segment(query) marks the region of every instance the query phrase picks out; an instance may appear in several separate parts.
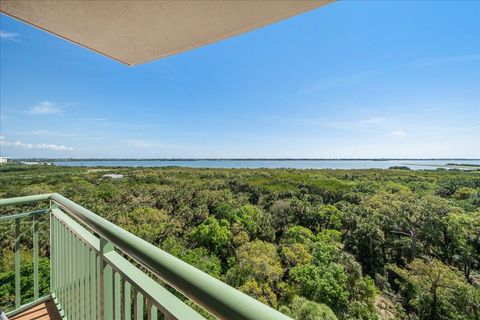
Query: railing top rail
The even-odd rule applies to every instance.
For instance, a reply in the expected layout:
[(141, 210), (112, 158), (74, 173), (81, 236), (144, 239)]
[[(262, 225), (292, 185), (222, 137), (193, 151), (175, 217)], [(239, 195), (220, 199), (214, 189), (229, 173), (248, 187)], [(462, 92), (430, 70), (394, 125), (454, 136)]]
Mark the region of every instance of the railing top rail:
[(112, 243), (117, 248), (130, 256), (164, 281), (220, 319), (266, 319), (285, 320), (290, 318), (215, 278), (201, 271), (125, 230), (68, 199), (56, 193), (7, 199), (0, 200), (0, 206), (30, 203), (50, 199), (104, 238)]
[(31, 217), (29, 216), (44, 214), (49, 212), (49, 209), (38, 209), (40, 210), (28, 211), (30, 212), (25, 212), (9, 215), (0, 215), (0, 221), (5, 221), (10, 220), (27, 217)]
[(34, 195), (30, 196), (26, 196), (10, 198), (0, 199), (0, 207), (15, 205), (27, 204), (42, 201), (49, 200), (52, 194), (48, 193), (46, 194)]

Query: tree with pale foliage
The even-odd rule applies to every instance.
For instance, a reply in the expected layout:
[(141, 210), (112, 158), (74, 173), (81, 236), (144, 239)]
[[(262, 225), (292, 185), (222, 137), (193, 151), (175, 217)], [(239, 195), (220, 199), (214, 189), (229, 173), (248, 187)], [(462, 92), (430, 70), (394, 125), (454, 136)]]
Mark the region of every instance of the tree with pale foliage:
[(435, 259), (421, 260), (423, 259), (416, 259), (406, 266), (406, 268), (402, 268), (393, 265), (388, 268), (400, 278), (400, 284), (405, 295), (408, 299), (406, 307), (414, 309), (420, 319), (433, 320), (462, 319), (480, 319), (480, 300), (479, 289), (468, 284), (461, 273), (453, 267), (444, 264), (440, 261)]

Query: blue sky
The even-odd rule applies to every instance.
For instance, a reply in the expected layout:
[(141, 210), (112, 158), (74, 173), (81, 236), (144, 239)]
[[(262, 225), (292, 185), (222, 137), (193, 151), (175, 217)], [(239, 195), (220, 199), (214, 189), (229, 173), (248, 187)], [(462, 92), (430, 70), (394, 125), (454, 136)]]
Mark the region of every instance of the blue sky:
[(381, 2), (341, 1), (249, 33), (184, 53), (131, 68), (2, 15), (0, 19), (0, 53), (1, 155), (17, 157), (133, 157), (137, 158), (206, 157), (318, 157), (322, 158), (393, 157), (480, 157), (480, 2), (442, 1)]

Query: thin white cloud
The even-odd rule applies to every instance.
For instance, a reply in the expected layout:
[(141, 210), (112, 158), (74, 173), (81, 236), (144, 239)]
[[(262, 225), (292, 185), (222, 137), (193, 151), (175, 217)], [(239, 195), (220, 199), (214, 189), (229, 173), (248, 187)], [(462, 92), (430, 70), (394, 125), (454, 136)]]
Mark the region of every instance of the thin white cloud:
[(407, 64), (410, 67), (414, 69), (420, 69), (434, 66), (439, 65), (454, 63), (471, 62), (480, 61), (480, 55), (476, 54), (471, 55), (461, 55), (442, 57), (415, 60)]
[(17, 33), (11, 32), (4, 30), (0, 30), (0, 39), (1, 39), (18, 42), (18, 40), (17, 38), (21, 36), (21, 35)]
[(390, 136), (397, 137), (403, 137), (407, 136), (407, 132), (402, 130), (394, 130), (389, 133)]
[(361, 120), (358, 122), (361, 124), (376, 124), (381, 123), (385, 121), (385, 118), (381, 117), (372, 117), (372, 118)]
[(19, 131), (13, 132), (11, 133), (20, 135), (37, 136), (50, 136), (63, 137), (84, 138), (88, 138), (89, 136), (85, 134), (81, 133), (71, 132), (60, 132), (45, 130), (35, 130), (31, 131)]
[(50, 150), (53, 151), (72, 151), (76, 150), (72, 147), (70, 147), (62, 145), (43, 143), (34, 144), (20, 141), (21, 140), (13, 141), (7, 141), (5, 137), (6, 136), (0, 136), (0, 145), (8, 147), (24, 149)]
[(33, 131), (22, 131), (14, 132), (15, 134), (24, 135), (41, 136), (52, 135), (53, 133), (53, 132), (46, 130), (37, 130)]
[(33, 115), (42, 115), (57, 114), (62, 112), (62, 109), (56, 104), (48, 101), (44, 101), (36, 105), (26, 112)]
[(370, 118), (359, 120), (351, 119), (345, 120), (341, 119), (335, 120), (327, 120), (313, 117), (309, 118), (281, 117), (268, 117), (264, 118), (264, 122), (265, 121), (278, 124), (296, 126), (313, 126), (327, 128), (331, 129), (346, 130), (364, 130), (371, 126), (377, 125), (385, 122), (385, 117), (379, 116)]
[(144, 129), (161, 127), (161, 124), (145, 123), (139, 123), (119, 122), (111, 121), (105, 118), (70, 118), (71, 121), (76, 121), (81, 123), (85, 125), (85, 124), (99, 127), (104, 127), (120, 129), (125, 128), (142, 128)]

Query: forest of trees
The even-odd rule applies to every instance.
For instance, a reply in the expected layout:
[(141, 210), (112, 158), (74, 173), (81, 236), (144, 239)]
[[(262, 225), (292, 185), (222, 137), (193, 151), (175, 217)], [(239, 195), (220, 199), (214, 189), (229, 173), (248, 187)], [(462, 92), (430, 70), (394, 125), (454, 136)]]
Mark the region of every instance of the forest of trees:
[[(455, 170), (414, 171), (398, 169), (376, 170), (213, 169), (167, 168), (70, 168), (66, 167), (5, 165), (0, 167), (0, 198), (51, 192), (57, 192), (100, 215), (151, 243), (295, 319), (427, 319), (432, 320), (455, 319), (480, 319), (480, 171), (463, 172)], [(11, 306), (13, 299), (13, 225), (0, 222), (0, 306)], [(22, 268), (24, 295), (32, 295), (28, 284), (31, 267), (28, 257)], [(48, 257), (48, 225), (41, 235), (43, 256)], [(102, 178), (104, 173), (121, 173), (125, 178), (116, 180)], [(41, 272), (48, 274), (48, 259), (41, 259)], [(46, 290), (49, 281), (47, 276), (42, 279), (41, 287)], [(0, 214), (12, 213), (10, 208), (2, 208)], [(24, 237), (24, 248), (28, 247), (28, 237)], [(22, 228), (28, 229), (28, 221)]]

